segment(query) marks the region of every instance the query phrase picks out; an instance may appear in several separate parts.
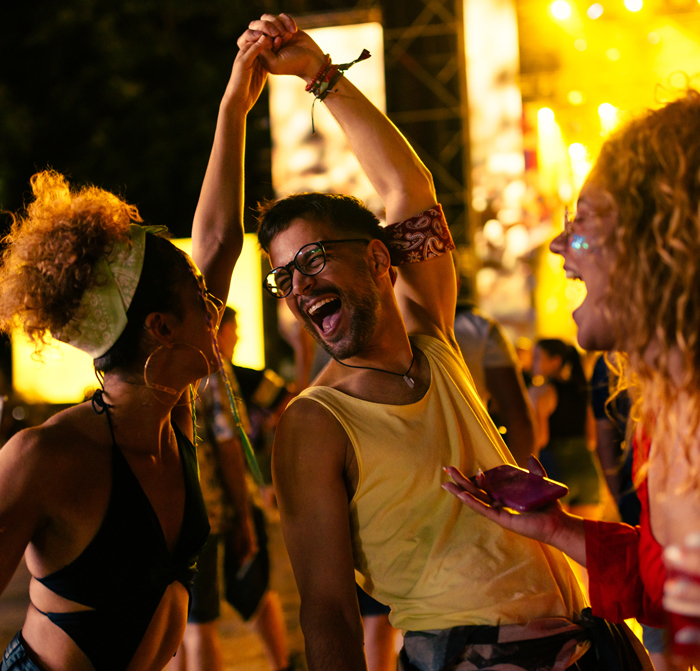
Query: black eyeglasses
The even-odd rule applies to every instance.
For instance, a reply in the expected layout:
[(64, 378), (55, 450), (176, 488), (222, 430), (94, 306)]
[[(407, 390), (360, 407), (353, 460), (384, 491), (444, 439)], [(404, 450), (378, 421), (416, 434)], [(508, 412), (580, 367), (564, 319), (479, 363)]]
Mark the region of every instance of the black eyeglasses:
[(294, 259), (287, 264), (272, 269), (264, 279), (263, 286), (272, 296), (279, 299), (284, 298), (291, 293), (293, 285), (293, 271), (295, 267), (302, 275), (311, 276), (319, 274), (324, 268), (327, 260), (325, 247), (334, 244), (358, 242), (369, 244), (369, 239), (343, 239), (341, 240), (322, 240), (305, 245), (295, 254)]

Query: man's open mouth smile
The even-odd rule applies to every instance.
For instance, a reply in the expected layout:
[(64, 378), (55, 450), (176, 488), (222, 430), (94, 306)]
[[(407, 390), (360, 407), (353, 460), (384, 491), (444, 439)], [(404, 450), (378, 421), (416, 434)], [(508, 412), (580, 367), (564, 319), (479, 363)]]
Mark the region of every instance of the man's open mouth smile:
[(333, 330), (339, 321), (342, 304), (340, 298), (336, 296), (326, 296), (315, 301), (310, 306), (305, 308), (306, 313), (311, 320), (322, 333), (327, 333)]

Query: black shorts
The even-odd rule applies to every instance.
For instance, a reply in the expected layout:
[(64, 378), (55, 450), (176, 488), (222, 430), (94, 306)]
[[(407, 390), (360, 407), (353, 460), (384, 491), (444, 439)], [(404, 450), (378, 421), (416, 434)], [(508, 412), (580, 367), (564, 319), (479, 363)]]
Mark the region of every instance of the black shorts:
[(6, 649), (3, 656), (2, 662), (0, 665), (0, 671), (40, 671), (40, 669), (31, 661), (27, 655), (23, 640), (19, 631), (14, 637)]
[(356, 585), (356, 588), (360, 613), (362, 617), (370, 616), (387, 615), (391, 612), (390, 607), (381, 603), (366, 593), (363, 589)]

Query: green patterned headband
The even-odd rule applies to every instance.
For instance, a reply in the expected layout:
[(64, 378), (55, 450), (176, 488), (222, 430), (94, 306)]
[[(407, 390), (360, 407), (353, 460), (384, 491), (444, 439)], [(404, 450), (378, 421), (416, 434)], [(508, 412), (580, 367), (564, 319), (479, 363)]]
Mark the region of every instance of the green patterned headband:
[(157, 233), (166, 232), (167, 228), (160, 226), (141, 226), (133, 224), (129, 226), (129, 241), (116, 245), (110, 254), (99, 258), (93, 267), (96, 283), (85, 291), (81, 300), (80, 320), (72, 320), (60, 332), (51, 334), (57, 339), (85, 352), (93, 359), (103, 356), (115, 343), (126, 327), (127, 321), (127, 311), (135, 293), (143, 266), (145, 250), (146, 233)]

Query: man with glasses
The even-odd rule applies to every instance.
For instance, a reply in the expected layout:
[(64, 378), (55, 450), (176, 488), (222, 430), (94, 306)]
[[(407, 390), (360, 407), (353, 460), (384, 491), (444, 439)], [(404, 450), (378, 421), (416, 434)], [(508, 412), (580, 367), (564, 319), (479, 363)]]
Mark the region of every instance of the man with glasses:
[(387, 221), (400, 223), (384, 227), (358, 200), (346, 195), (298, 194), (260, 208), (259, 240), (274, 267), (263, 283), (269, 293), (282, 300), (332, 358), (315, 382), (289, 405), (278, 426), (273, 457), (273, 471), (284, 535), (301, 596), (301, 618), (310, 670), (366, 670), (355, 580), (374, 598), (391, 606), (393, 625), (406, 631), (402, 668), (438, 671), (459, 659), (469, 664), (510, 664), (512, 669), (565, 668), (588, 650), (588, 634), (572, 622), (587, 604), (564, 556), (545, 545), (510, 534), (453, 500), (441, 488), (444, 467), (455, 464), (470, 474), (513, 461), (479, 399), (453, 337), (456, 292), (451, 239), (429, 173), (400, 132), (346, 79), (338, 75), (328, 57), (288, 16), (263, 15), (239, 40), (239, 47), (267, 35), (271, 48), (259, 57), (272, 74), (294, 74), (307, 81), (307, 88), (327, 105), (385, 205)]

